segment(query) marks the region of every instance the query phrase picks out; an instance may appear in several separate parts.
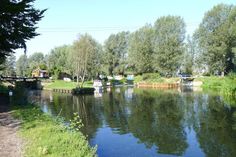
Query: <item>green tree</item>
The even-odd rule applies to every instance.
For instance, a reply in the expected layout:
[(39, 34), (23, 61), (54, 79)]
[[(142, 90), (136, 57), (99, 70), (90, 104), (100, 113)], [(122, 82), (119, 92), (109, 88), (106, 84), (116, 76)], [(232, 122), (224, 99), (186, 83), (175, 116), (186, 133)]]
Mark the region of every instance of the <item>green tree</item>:
[(128, 48), (129, 32), (121, 32), (119, 33), (110, 35), (108, 39), (105, 41), (104, 50), (105, 63), (104, 64), (108, 67), (108, 71), (109, 75), (118, 74), (118, 73), (123, 74), (127, 65)]
[(16, 63), (16, 58), (13, 54), (9, 56), (8, 56), (5, 61), (0, 67), (1, 72), (0, 70), (1, 75), (6, 76), (12, 76), (16, 75), (16, 71), (15, 67)]
[(129, 42), (128, 53), (129, 66), (134, 67), (134, 71), (137, 73), (144, 73), (153, 72), (153, 64), (152, 60), (153, 56), (153, 42), (154, 32), (152, 26), (148, 25), (145, 26), (141, 28), (137, 31), (132, 34), (131, 34)]
[(236, 16), (236, 8), (230, 5), (220, 4), (215, 6), (209, 11), (205, 15), (199, 27), (195, 33), (196, 38), (199, 46), (201, 50), (199, 51), (200, 55), (199, 55), (202, 62), (208, 66), (209, 71), (211, 74), (220, 73), (223, 75), (233, 70), (234, 66), (233, 61), (235, 57), (233, 51), (234, 46), (235, 48), (236, 32), (236, 24), (235, 20)]
[(71, 50), (71, 46), (65, 45), (63, 46), (55, 47), (46, 57), (47, 62), (47, 66), (49, 70), (50, 74), (54, 75), (57, 78), (59, 78), (60, 73), (67, 73), (71, 74), (70, 65), (71, 64), (67, 63), (68, 59), (68, 56)]
[(185, 24), (182, 18), (178, 16), (166, 16), (159, 18), (155, 23), (154, 28), (155, 32), (154, 47), (154, 56), (153, 54), (154, 63), (153, 65), (155, 70), (159, 72), (163, 75), (172, 75), (172, 76), (176, 73), (180, 66), (181, 58), (184, 51), (185, 28)]
[(45, 63), (46, 65), (45, 61), (44, 54), (40, 52), (35, 52), (37, 53), (33, 53), (30, 57), (29, 55), (28, 62), (30, 71), (31, 71), (39, 67), (40, 68), (45, 68)]
[(236, 152), (235, 147), (236, 147), (235, 138), (235, 130), (233, 130), (233, 121), (232, 116), (235, 109), (228, 106), (226, 104), (223, 100), (219, 95), (208, 95), (208, 97), (206, 97), (201, 100), (196, 100), (198, 105), (197, 104), (196, 112), (198, 119), (198, 124), (195, 129), (196, 133), (196, 137), (198, 138), (199, 144), (202, 150), (205, 154), (205, 155), (209, 157), (222, 156), (232, 157), (236, 156)]
[(183, 58), (181, 68), (181, 73), (183, 73), (192, 74), (194, 70), (195, 64), (195, 51), (196, 51), (194, 39), (192, 39), (189, 35), (187, 38), (187, 42), (185, 46), (185, 51), (183, 55)]
[(33, 3), (36, 0), (1, 0), (0, 11), (0, 58), (2, 62), (6, 57), (7, 56), (14, 52), (14, 50), (20, 48), (24, 48), (26, 51), (26, 41), (38, 35), (40, 35), (35, 32), (37, 27), (34, 26), (40, 21), (43, 16), (44, 10), (41, 11), (34, 8)]
[(79, 83), (79, 79), (81, 80), (81, 84), (80, 87), (82, 87), (85, 79), (85, 77), (89, 77), (90, 71), (89, 73), (89, 69), (95, 65), (96, 65), (96, 60), (95, 60), (97, 52), (98, 54), (99, 52), (98, 44), (90, 35), (86, 34), (85, 35), (81, 35), (78, 40), (74, 42), (73, 47), (73, 51), (71, 51), (70, 56), (70, 61), (73, 70), (76, 75), (77, 79), (77, 83)]
[(16, 74), (19, 76), (29, 76), (29, 69), (27, 56), (24, 54), (25, 55), (21, 55), (17, 61), (16, 64)]

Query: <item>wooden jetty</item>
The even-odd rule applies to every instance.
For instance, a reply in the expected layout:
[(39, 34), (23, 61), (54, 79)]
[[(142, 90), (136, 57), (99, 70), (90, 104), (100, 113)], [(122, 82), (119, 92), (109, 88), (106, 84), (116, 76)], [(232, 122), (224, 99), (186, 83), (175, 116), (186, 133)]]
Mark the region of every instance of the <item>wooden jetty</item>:
[(178, 88), (179, 87), (179, 83), (148, 83), (144, 82), (146, 83), (137, 83), (137, 87), (152, 88)]

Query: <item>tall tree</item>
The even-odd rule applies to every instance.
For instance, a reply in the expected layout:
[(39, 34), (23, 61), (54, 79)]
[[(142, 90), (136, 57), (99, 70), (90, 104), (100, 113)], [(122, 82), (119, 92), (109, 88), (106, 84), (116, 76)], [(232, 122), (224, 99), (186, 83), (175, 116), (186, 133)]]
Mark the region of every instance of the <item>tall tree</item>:
[(41, 11), (34, 8), (33, 3), (36, 0), (1, 0), (0, 11), (0, 59), (3, 58), (3, 59), (7, 56), (14, 52), (15, 49), (22, 48), (26, 50), (26, 41), (38, 35), (40, 35), (39, 34), (35, 32), (37, 27), (34, 26), (40, 21), (43, 16), (44, 10)]
[(73, 64), (74, 73), (76, 74), (77, 78), (77, 83), (79, 83), (79, 78), (81, 81), (80, 87), (83, 87), (83, 82), (84, 84), (85, 77), (89, 75), (89, 67), (94, 64), (95, 61), (94, 56), (99, 52), (98, 48), (98, 44), (90, 35), (86, 34), (85, 35), (81, 35), (78, 40), (74, 42), (73, 46), (73, 50), (70, 55), (70, 62), (72, 66)]
[(16, 57), (13, 55), (11, 55), (7, 57), (5, 61), (0, 67), (1, 72), (0, 70), (1, 75), (6, 76), (12, 76), (16, 75), (16, 68), (15, 70), (16, 62)]
[(144, 73), (153, 72), (153, 64), (152, 60), (153, 56), (153, 42), (154, 32), (152, 26), (148, 25), (145, 26), (141, 28), (137, 31), (132, 34), (131, 35), (129, 42), (128, 54), (129, 62), (129, 66), (134, 66), (134, 71), (137, 73)]
[(183, 73), (192, 74), (194, 70), (195, 64), (195, 54), (196, 48), (194, 47), (196, 47), (194, 39), (189, 36), (187, 38), (187, 42), (185, 46), (185, 50), (183, 55), (183, 59), (181, 65), (181, 73)]
[(67, 63), (68, 59), (67, 59), (69, 54), (71, 50), (70, 46), (66, 45), (63, 46), (55, 47), (49, 54), (46, 58), (47, 58), (47, 65), (50, 73), (56, 77), (57, 78), (59, 78), (60, 73), (70, 73), (69, 67), (67, 66), (71, 65)]
[(177, 71), (179, 69), (182, 55), (184, 51), (185, 28), (185, 24), (182, 18), (178, 16), (166, 16), (159, 18), (155, 23), (154, 27), (155, 31), (154, 48), (154, 56), (153, 54), (154, 62), (154, 69), (156, 70), (163, 75), (174, 75)]
[(108, 39), (106, 41), (104, 46), (105, 52), (104, 57), (106, 57), (105, 64), (106, 65), (108, 66), (108, 71), (109, 75), (118, 74), (118, 73), (123, 74), (124, 74), (124, 71), (127, 64), (128, 48), (129, 32), (121, 32), (119, 33), (110, 35)]
[(16, 74), (19, 76), (27, 76), (31, 75), (28, 73), (30, 73), (29, 71), (28, 60), (26, 55), (24, 54), (25, 55), (21, 55), (17, 61), (16, 64)]
[(236, 24), (235, 20), (236, 16), (236, 8), (230, 5), (220, 4), (215, 6), (209, 11), (205, 15), (198, 29), (195, 33), (196, 38), (199, 46), (201, 50), (201, 60), (209, 67), (209, 72), (213, 74), (218, 73), (222, 74), (227, 73), (232, 70), (234, 66), (233, 62), (234, 58), (233, 48), (236, 44), (235, 42), (236, 38)]
[(30, 56), (29, 57), (28, 62), (30, 71), (31, 71), (39, 67), (39, 68), (44, 69), (46, 65), (45, 61), (44, 54), (40, 52), (36, 52), (34, 53)]

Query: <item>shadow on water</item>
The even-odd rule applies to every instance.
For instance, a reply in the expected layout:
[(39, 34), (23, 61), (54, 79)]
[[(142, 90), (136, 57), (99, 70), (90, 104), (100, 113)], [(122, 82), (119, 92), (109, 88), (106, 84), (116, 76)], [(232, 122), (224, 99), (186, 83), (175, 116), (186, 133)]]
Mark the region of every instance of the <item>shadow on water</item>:
[(163, 156), (167, 155), (172, 156), (207, 156), (211, 157), (218, 156), (227, 156), (231, 157), (236, 156), (236, 131), (234, 127), (236, 123), (235, 107), (231, 107), (232, 100), (228, 101), (217, 93), (203, 92), (201, 91), (193, 92), (193, 89), (166, 90), (146, 89), (140, 89), (128, 87), (126, 88), (112, 88), (94, 96), (76, 96), (54, 93), (47, 91), (33, 91), (29, 93), (29, 98), (33, 101), (37, 101), (45, 112), (55, 115), (59, 114), (67, 120), (72, 118), (74, 112), (78, 112), (85, 126), (82, 131), (87, 135), (91, 145), (98, 145), (98, 150), (97, 152), (99, 156)]

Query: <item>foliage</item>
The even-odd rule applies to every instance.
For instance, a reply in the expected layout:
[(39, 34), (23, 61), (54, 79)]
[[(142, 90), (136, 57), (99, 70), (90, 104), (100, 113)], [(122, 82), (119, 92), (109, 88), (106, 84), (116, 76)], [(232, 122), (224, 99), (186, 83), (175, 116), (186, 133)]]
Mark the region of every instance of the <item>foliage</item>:
[(199, 56), (201, 61), (208, 67), (210, 74), (217, 74), (221, 73), (222, 74), (227, 73), (233, 70), (235, 65), (234, 65), (233, 61), (235, 57), (234, 52), (233, 54), (233, 49), (236, 45), (235, 41), (236, 39), (236, 23), (235, 19), (236, 15), (236, 7), (230, 5), (220, 4), (215, 6), (209, 11), (205, 15), (202, 22), (197, 30), (194, 35), (198, 43), (199, 51), (200, 55)]
[(14, 76), (16, 75), (16, 71), (15, 67), (16, 63), (16, 58), (12, 53), (10, 56), (9, 55), (1, 66), (0, 64), (0, 74), (4, 76)]
[(163, 80), (160, 75), (159, 73), (146, 73), (142, 75), (142, 80), (148, 82), (163, 82)]
[(224, 94), (230, 96), (235, 96), (236, 94), (236, 75), (234, 73), (230, 73), (230, 75), (225, 77), (221, 77), (213, 76), (200, 78), (196, 79), (202, 81), (203, 83), (202, 87), (206, 89), (217, 89), (223, 93)]
[(154, 53), (153, 57), (155, 61), (153, 65), (155, 69), (156, 70), (160, 73), (165, 76), (170, 75), (172, 76), (175, 75), (180, 66), (181, 58), (184, 51), (185, 28), (185, 24), (182, 18), (178, 16), (166, 16), (158, 19), (155, 23), (154, 28), (155, 32), (154, 47)]
[(174, 77), (168, 78), (161, 77), (159, 73), (143, 73), (145, 74), (135, 76), (134, 81), (136, 83), (142, 82), (153, 83), (175, 83), (180, 80), (178, 79), (180, 78), (175, 77), (177, 78)]
[(219, 89), (222, 87), (224, 79), (224, 77), (212, 76), (208, 77), (204, 77), (195, 79), (197, 81), (202, 81), (203, 83), (202, 87), (204, 88), (208, 88)]
[(82, 87), (85, 80), (85, 77), (89, 75), (89, 70), (96, 67), (97, 65), (98, 58), (97, 56), (99, 52), (99, 45), (90, 35), (86, 34), (85, 35), (81, 35), (78, 40), (74, 42), (73, 47), (73, 49), (70, 54), (70, 64), (73, 65), (72, 68), (77, 77), (77, 83), (79, 83), (79, 78), (81, 81), (80, 87), (81, 86)]
[(230, 73), (226, 78), (224, 82), (223, 87), (224, 94), (235, 97), (236, 95), (236, 74), (234, 73)]
[(187, 43), (185, 45), (185, 51), (183, 55), (183, 58), (181, 68), (181, 73), (192, 74), (193, 74), (194, 69), (195, 70), (197, 70), (196, 66), (198, 66), (195, 63), (195, 53), (196, 49), (195, 47), (196, 45), (194, 39), (190, 39), (192, 38), (189, 36), (187, 38)]
[(71, 46), (65, 45), (63, 46), (55, 47), (55, 48), (51, 50), (49, 54), (46, 57), (45, 56), (48, 68), (48, 69), (51, 75), (55, 76), (56, 79), (58, 79), (60, 75), (60, 73), (68, 73), (72, 75), (72, 71), (70, 67), (71, 63), (68, 60), (68, 56), (71, 50)]
[(104, 54), (105, 59), (104, 60), (104, 66), (105, 64), (108, 68), (108, 74), (112, 76), (112, 75), (117, 74), (124, 74), (124, 73), (126, 66), (127, 57), (129, 32), (121, 32), (119, 33), (110, 35), (108, 39), (105, 41), (104, 50), (105, 51)]
[(25, 55), (21, 55), (17, 61), (16, 64), (16, 72), (17, 76), (30, 76), (30, 72), (28, 62), (27, 56), (24, 54)]
[(69, 128), (73, 131), (73, 130), (77, 131), (81, 131), (79, 130), (84, 126), (80, 117), (78, 113), (74, 113), (74, 116), (72, 120), (70, 120)]
[(130, 67), (133, 67), (133, 71), (136, 73), (140, 74), (144, 73), (153, 72), (153, 41), (154, 33), (153, 29), (150, 25), (146, 25), (130, 35), (129, 45), (128, 50), (128, 63)]
[(44, 55), (44, 54), (40, 52), (36, 52), (34, 53), (30, 56), (29, 57), (28, 59), (29, 69), (31, 72), (37, 68), (39, 67), (41, 69), (42, 67), (42, 70), (46, 70), (47, 69), (45, 60)]
[(41, 11), (34, 8), (33, 3), (36, 0), (23, 0), (19, 1), (15, 0), (1, 0), (0, 11), (0, 36), (1, 34), (0, 43), (0, 60), (5, 59), (5, 57), (9, 55), (19, 48), (24, 48), (26, 51), (26, 41), (38, 35), (35, 31), (37, 27), (34, 26), (40, 21), (43, 16), (44, 10)]
[(25, 146), (26, 150), (24, 150), (25, 156), (32, 156), (32, 153), (35, 157), (48, 156), (52, 157), (65, 156), (69, 156), (73, 157), (82, 156), (96, 156), (96, 148), (90, 148), (85, 136), (80, 132), (73, 132), (69, 130), (63, 123), (56, 121), (51, 117), (42, 113), (39, 108), (32, 105), (27, 105), (25, 106), (16, 106), (13, 114), (16, 118), (21, 120), (22, 122), (20, 130), (22, 137), (27, 141)]

